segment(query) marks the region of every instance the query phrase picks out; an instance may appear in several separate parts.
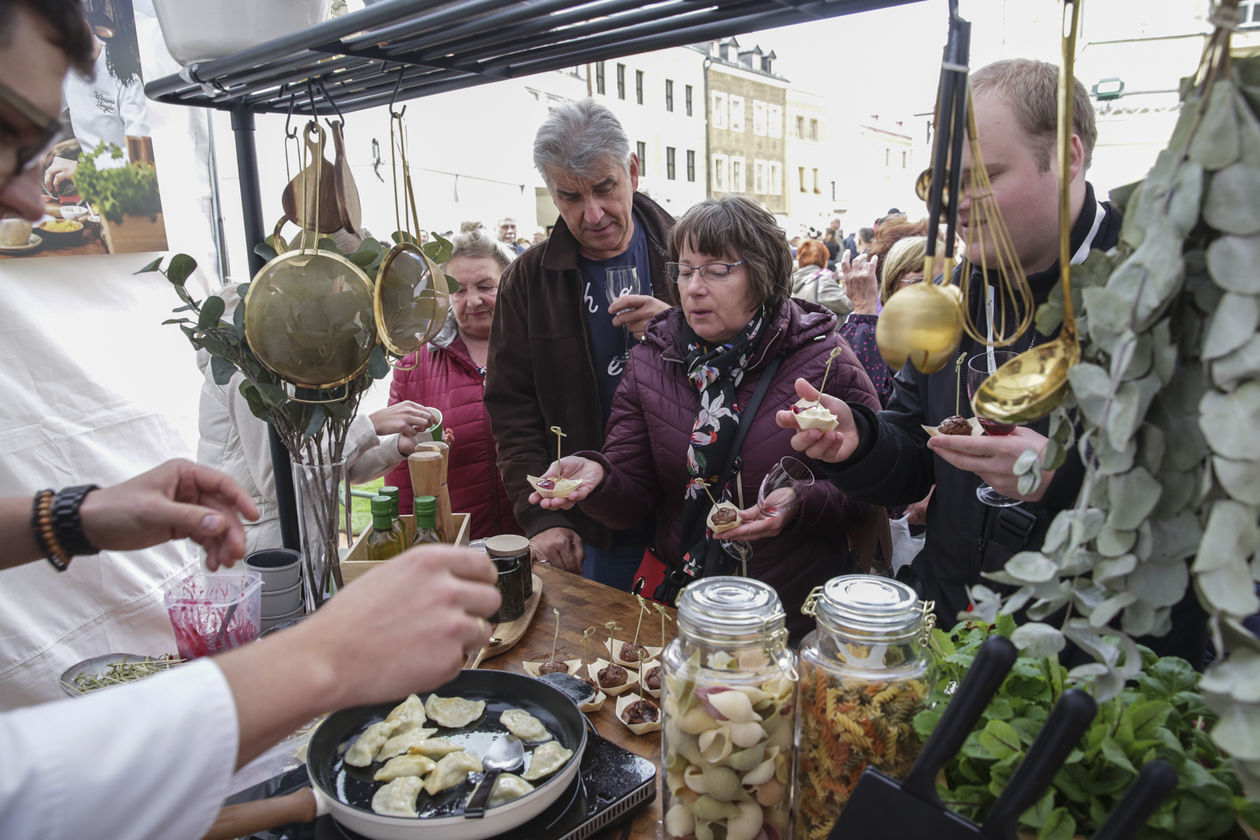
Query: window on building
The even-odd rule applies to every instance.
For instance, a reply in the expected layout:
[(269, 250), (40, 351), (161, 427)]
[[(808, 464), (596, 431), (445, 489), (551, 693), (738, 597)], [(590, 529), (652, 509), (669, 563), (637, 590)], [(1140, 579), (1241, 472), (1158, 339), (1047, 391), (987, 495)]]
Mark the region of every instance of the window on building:
[(730, 96), (730, 130), (734, 132), (741, 132), (745, 131), (744, 99), (742, 97)]
[(809, 124), (809, 139), (815, 141), (819, 140), (819, 124), (817, 119), (810, 119)]
[(1244, 28), (1249, 28), (1260, 27), (1260, 0), (1241, 0), (1238, 5), (1241, 16), (1241, 23)]
[(783, 134), (783, 112), (781, 106), (771, 104), (768, 107), (767, 119), (768, 123), (768, 133), (771, 138), (782, 138)]
[(812, 171), (813, 179), (813, 193), (821, 195), (822, 192), (821, 187), (820, 172), (818, 168), (814, 168)]
[(727, 128), (727, 98), (725, 93), (716, 91), (712, 93), (712, 123), (714, 128), (723, 129)]
[(741, 157), (731, 157), (731, 166), (730, 192), (741, 193), (746, 192), (745, 160)]
[(666, 147), (666, 176), (668, 180), (676, 180), (676, 174), (675, 147)]
[(759, 159), (754, 161), (754, 193), (763, 195), (768, 193), (766, 182), (766, 161)]
[(636, 103), (640, 105), (644, 104), (644, 72), (639, 69), (636, 73)]
[(626, 68), (624, 64), (618, 63), (617, 66), (617, 94), (618, 98), (624, 100), (625, 98), (625, 76)]
[(908, 154), (907, 150), (901, 150), (901, 167), (903, 170), (908, 168)]
[(777, 161), (768, 161), (768, 183), (767, 185), (769, 194), (777, 196), (782, 194), (782, 165)]
[(796, 131), (796, 137), (799, 139), (805, 139), (805, 118), (799, 115), (795, 117)]
[(767, 103), (757, 100), (753, 100), (753, 133), (758, 136), (767, 136)]
[(807, 190), (805, 167), (798, 167), (798, 173), (799, 191), (803, 193), (808, 191)]
[(685, 85), (685, 112), (688, 117), (693, 115), (693, 85)]
[(639, 174), (642, 178), (647, 176), (646, 157), (646, 143), (639, 140), (636, 144), (636, 152), (639, 163)]
[(665, 100), (666, 110), (670, 112), (674, 112), (674, 84), (672, 80), (667, 79), (665, 82)]
[(601, 61), (596, 63), (595, 68), (595, 83), (596, 93), (602, 95), (606, 93), (605, 62)]
[(890, 165), (891, 149), (886, 147), (884, 150), (884, 163), (885, 167), (891, 166)]
[(695, 164), (696, 154), (694, 150), (687, 150), (686, 154), (687, 182), (695, 182)]
[(728, 158), (724, 155), (714, 155), (712, 158), (712, 168), (713, 172), (712, 181), (714, 192), (723, 192), (727, 191), (727, 178)]

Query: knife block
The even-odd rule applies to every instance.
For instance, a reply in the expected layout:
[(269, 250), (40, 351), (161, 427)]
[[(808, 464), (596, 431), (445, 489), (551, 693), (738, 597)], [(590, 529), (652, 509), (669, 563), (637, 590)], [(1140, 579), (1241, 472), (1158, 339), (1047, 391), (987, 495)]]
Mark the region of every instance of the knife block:
[(447, 483), (447, 474), (449, 450), (445, 443), (429, 442), (421, 444), (408, 458), (408, 465), (414, 496), (434, 496), (437, 500), (437, 525), (444, 539), (449, 539), (454, 532), (450, 499)]

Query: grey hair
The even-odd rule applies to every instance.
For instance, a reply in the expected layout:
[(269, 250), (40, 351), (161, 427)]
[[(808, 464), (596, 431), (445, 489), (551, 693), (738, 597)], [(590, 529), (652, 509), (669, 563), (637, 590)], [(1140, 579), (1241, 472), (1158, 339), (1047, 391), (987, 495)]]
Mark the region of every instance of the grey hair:
[[(451, 238), (453, 248), (451, 259), (459, 258), (476, 259), (485, 258), (492, 259), (498, 263), (501, 269), (506, 269), (515, 258), (515, 254), (508, 249), (505, 244), (494, 238), (482, 227), (469, 232), (462, 233)], [(449, 264), (449, 260), (442, 267), (444, 271)]]
[(631, 157), (629, 140), (621, 124), (611, 110), (587, 98), (582, 100), (561, 105), (550, 112), (536, 134), (533, 150), (534, 164), (546, 181), (548, 167), (569, 171), (580, 177), (593, 178), (601, 174), (600, 169), (609, 159), (629, 169)]

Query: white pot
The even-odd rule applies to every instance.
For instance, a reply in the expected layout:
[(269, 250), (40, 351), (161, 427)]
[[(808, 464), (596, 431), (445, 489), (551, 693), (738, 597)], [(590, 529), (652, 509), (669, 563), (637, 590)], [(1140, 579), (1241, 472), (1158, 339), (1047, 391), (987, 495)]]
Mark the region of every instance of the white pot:
[(320, 23), (327, 18), (331, 0), (154, 0), (154, 7), (166, 45), (174, 58), (183, 65), (220, 58)]

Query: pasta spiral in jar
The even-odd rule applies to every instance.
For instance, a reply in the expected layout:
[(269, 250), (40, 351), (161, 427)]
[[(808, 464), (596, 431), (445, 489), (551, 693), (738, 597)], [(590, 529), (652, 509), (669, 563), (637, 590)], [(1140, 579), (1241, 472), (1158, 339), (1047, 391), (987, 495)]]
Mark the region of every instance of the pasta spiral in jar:
[(666, 836), (734, 840), (789, 836), (796, 681), (795, 657), (788, 648), (783, 608), (774, 589), (759, 581), (740, 577), (714, 577), (701, 579), (685, 589), (678, 603), (678, 635), (661, 657), (664, 676), (662, 753), (665, 776), (663, 809)]
[(899, 780), (908, 772), (922, 747), (913, 727), (914, 716), (923, 709), (932, 685), (932, 669), (925, 642), (932, 625), (931, 606), (918, 601), (913, 589), (897, 581), (867, 574), (837, 577), (813, 592), (804, 609), (813, 612), (818, 627), (803, 639), (800, 651), (797, 729), (795, 837), (799, 840), (826, 839), (867, 765)]

